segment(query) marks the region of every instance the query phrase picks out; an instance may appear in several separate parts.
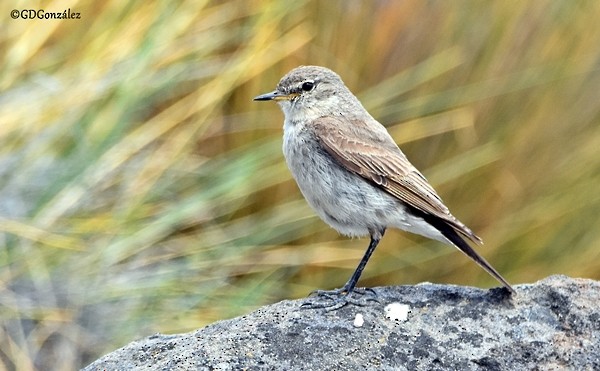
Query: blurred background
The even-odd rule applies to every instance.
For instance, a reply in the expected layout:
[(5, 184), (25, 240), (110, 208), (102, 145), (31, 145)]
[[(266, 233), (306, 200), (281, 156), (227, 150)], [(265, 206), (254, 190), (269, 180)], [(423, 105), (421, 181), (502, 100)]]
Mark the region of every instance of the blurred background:
[[(411, 161), (423, 172), (455, 215), (486, 241), (479, 251), (513, 284), (534, 282), (552, 274), (600, 279), (600, 2), (549, 1), (243, 1), (39, 1), (8, 0), (0, 4), (0, 367), (9, 370), (74, 370), (127, 343), (152, 334), (186, 332), (284, 299), (303, 298), (316, 288), (331, 289), (344, 284), (363, 254), (369, 240), (343, 238), (317, 218), (306, 204), (286, 168), (281, 149), (283, 116), (276, 104), (252, 102), (253, 96), (273, 90), (283, 74), (301, 64), (323, 65), (335, 70), (374, 116), (385, 125)], [(499, 284), (457, 250), (436, 242), (390, 229), (366, 269), (359, 286), (416, 284), (425, 281), (488, 288)], [(11, 19), (11, 9), (38, 9), (59, 12), (81, 12), (81, 20)]]

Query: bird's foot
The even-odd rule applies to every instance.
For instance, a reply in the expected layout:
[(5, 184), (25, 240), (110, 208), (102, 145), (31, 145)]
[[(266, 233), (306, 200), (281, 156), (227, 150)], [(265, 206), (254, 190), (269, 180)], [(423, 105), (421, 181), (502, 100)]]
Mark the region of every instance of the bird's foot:
[(328, 311), (336, 310), (350, 304), (360, 306), (366, 306), (371, 302), (375, 302), (379, 303), (376, 292), (370, 288), (355, 288), (351, 290), (347, 290), (346, 288), (338, 288), (340, 289), (328, 290), (317, 290), (312, 292), (309, 299), (302, 304), (301, 308), (306, 309), (317, 309), (322, 308)]

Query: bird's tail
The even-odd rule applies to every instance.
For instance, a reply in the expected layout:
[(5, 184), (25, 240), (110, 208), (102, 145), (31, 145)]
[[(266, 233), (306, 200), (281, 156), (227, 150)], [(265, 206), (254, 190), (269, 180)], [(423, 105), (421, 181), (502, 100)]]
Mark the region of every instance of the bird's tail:
[(432, 215), (423, 214), (422, 217), (430, 224), (442, 233), (443, 236), (462, 252), (469, 257), (493, 277), (497, 280), (514, 295), (515, 291), (511, 286), (484, 258), (480, 255), (449, 225), (442, 219)]

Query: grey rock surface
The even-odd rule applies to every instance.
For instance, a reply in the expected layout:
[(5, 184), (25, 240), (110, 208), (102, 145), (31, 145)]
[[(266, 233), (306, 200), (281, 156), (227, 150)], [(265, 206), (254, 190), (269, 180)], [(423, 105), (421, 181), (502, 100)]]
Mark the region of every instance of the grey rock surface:
[[(174, 335), (157, 334), (132, 343), (105, 356), (88, 366), (83, 370), (239, 370), (244, 369), (319, 370), (519, 370), (600, 370), (600, 282), (586, 279), (574, 279), (564, 276), (552, 276), (536, 283), (516, 285), (517, 295), (510, 298), (503, 289), (482, 290), (476, 288), (440, 285), (427, 283), (414, 286), (386, 287), (374, 288), (380, 302), (361, 307), (350, 305), (331, 312), (320, 309), (300, 309), (305, 300), (285, 301), (268, 306), (244, 316), (215, 323), (191, 333)], [(392, 302), (407, 304), (410, 308), (407, 322), (387, 319), (383, 307)], [(354, 325), (355, 316), (361, 313), (365, 322), (360, 328)]]

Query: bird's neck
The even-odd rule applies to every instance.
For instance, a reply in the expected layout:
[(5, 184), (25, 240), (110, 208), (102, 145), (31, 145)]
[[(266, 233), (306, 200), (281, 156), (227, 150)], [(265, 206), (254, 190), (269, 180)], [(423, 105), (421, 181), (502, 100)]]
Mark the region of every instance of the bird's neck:
[(293, 104), (282, 104), (281, 107), (285, 117), (284, 127), (300, 126), (326, 116), (342, 116), (351, 120), (370, 116), (368, 113), (356, 98), (352, 99), (344, 99), (341, 97), (336, 96), (330, 98), (326, 104), (305, 104), (301, 107), (298, 107)]

